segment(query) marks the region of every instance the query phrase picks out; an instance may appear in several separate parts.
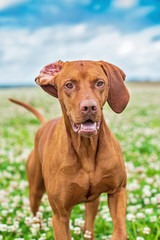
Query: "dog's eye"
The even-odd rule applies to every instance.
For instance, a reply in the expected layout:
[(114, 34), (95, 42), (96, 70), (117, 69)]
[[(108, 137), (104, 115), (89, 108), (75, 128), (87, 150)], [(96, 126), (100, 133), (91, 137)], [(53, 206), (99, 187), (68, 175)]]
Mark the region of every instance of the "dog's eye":
[(73, 84), (72, 83), (68, 83), (64, 86), (66, 86), (66, 88), (71, 89), (73, 88)]
[(97, 87), (100, 87), (104, 85), (104, 82), (102, 81), (98, 81), (96, 84)]

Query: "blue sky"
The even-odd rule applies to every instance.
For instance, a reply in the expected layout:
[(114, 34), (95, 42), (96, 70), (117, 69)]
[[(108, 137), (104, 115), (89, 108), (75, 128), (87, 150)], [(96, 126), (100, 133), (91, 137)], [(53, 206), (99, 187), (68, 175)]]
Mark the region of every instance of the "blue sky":
[(148, 80), (155, 81), (160, 80), (160, 0), (60, 0), (0, 0), (0, 84), (33, 84), (35, 78), (44, 65), (59, 60), (77, 60), (81, 59), (102, 60), (110, 62), (122, 68), (126, 74), (128, 80)]

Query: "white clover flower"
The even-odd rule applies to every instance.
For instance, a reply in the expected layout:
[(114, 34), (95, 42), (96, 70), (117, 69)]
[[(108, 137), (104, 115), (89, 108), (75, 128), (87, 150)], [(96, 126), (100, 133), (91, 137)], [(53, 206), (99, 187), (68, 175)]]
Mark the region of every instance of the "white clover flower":
[(74, 230), (74, 227), (72, 223), (72, 220), (70, 218), (69, 223), (69, 228), (72, 230)]
[(156, 197), (152, 197), (151, 200), (152, 205), (153, 204), (157, 204), (157, 198)]
[(106, 219), (107, 222), (111, 222), (112, 220), (112, 218), (108, 216)]
[(106, 196), (100, 196), (100, 200), (101, 202), (105, 202), (106, 200)]
[(36, 236), (38, 231), (40, 230), (40, 224), (36, 223), (38, 224), (33, 224), (31, 228), (31, 233), (32, 231), (33, 236)]
[(156, 193), (158, 191), (154, 188), (150, 191), (152, 191), (152, 193)]
[(38, 230), (33, 228), (31, 228), (32, 235), (35, 236), (37, 235)]
[(47, 225), (44, 229), (45, 232), (49, 231), (49, 227), (48, 229)]
[(157, 220), (157, 216), (151, 216), (150, 219), (151, 222), (156, 222)]
[(29, 226), (32, 224), (32, 218), (30, 217), (26, 217), (25, 219), (25, 223), (28, 227)]
[(91, 239), (92, 238), (91, 233), (90, 231), (86, 230), (84, 234), (84, 237), (88, 239)]
[(2, 216), (7, 216), (8, 212), (7, 210), (2, 210), (1, 212)]
[[(9, 207), (8, 202), (1, 202), (2, 209), (3, 208), (4, 208), (8, 209)], [(1, 199), (0, 198), (0, 200), (1, 200)]]
[(14, 232), (18, 229), (18, 225), (16, 224), (12, 225), (7, 227), (9, 232)]
[(14, 189), (16, 189), (18, 186), (18, 182), (14, 181), (13, 180), (10, 184), (10, 186)]
[(40, 228), (40, 224), (38, 223), (34, 224), (32, 224), (32, 229), (34, 229), (38, 231)]
[(80, 204), (80, 209), (83, 210), (85, 210), (85, 207), (83, 203), (81, 206)]
[(147, 235), (151, 232), (151, 229), (149, 227), (145, 227), (143, 230), (143, 233)]
[(81, 219), (77, 218), (74, 220), (74, 224), (75, 226), (79, 226), (79, 222), (80, 220)]
[(12, 209), (13, 208), (14, 208), (18, 207), (18, 203), (14, 202), (11, 204)]
[(43, 212), (44, 211), (44, 207), (42, 206), (40, 206), (39, 209), (40, 212)]
[(102, 218), (106, 220), (108, 216), (108, 213), (101, 213)]
[(146, 197), (151, 197), (152, 193), (150, 189), (144, 188), (143, 191), (143, 195), (141, 196)]
[(140, 204), (135, 205), (137, 206), (137, 209), (141, 209), (142, 207), (142, 205)]
[(41, 240), (46, 240), (46, 233), (43, 233), (41, 236)]
[(9, 213), (13, 213), (14, 211), (13, 207), (12, 209), (11, 207), (8, 211)]
[(152, 184), (154, 180), (152, 179), (154, 178), (146, 178), (146, 182), (149, 184)]
[(133, 182), (127, 185), (127, 189), (130, 191), (139, 190), (140, 187), (137, 181), (135, 179)]
[(47, 224), (43, 222), (42, 224), (41, 222), (41, 228), (42, 230), (46, 229), (47, 225)]
[(137, 237), (136, 240), (146, 240), (142, 237)]
[(85, 223), (84, 219), (83, 221), (82, 219), (79, 223), (79, 225), (82, 229), (84, 227)]
[(80, 227), (75, 227), (74, 230), (74, 234), (78, 235), (82, 232), (81, 231)]
[(102, 209), (101, 212), (109, 212), (109, 210), (105, 204), (103, 207), (102, 205)]
[(48, 218), (48, 226), (51, 227), (52, 227), (52, 218)]
[(108, 238), (106, 239), (111, 240), (112, 239), (112, 235), (108, 235)]
[(107, 240), (109, 238), (106, 236), (102, 236), (102, 240)]
[(20, 217), (24, 218), (26, 215), (24, 210), (22, 213), (19, 209), (17, 212), (16, 210), (16, 216), (17, 214), (16, 218), (17, 216)]
[(7, 231), (7, 225), (5, 224), (0, 224), (0, 231), (4, 232)]
[(12, 223), (12, 218), (10, 217), (6, 219), (8, 220), (6, 221), (7, 225), (11, 225)]
[(36, 216), (38, 219), (42, 219), (42, 212), (38, 212), (37, 211)]
[(74, 224), (76, 226), (80, 226), (82, 229), (84, 227), (85, 221), (80, 218), (76, 218)]
[(148, 208), (150, 209), (145, 209), (145, 213), (148, 214), (152, 214), (153, 210), (152, 208)]
[(128, 206), (128, 211), (132, 213), (135, 213), (137, 210), (137, 206), (136, 205), (134, 206)]
[(20, 165), (19, 169), (22, 171), (26, 170), (25, 169), (25, 166), (24, 165)]
[(23, 238), (16, 238), (13, 240), (26, 240)]
[(13, 201), (14, 202), (18, 203), (21, 199), (20, 196), (14, 196)]
[(145, 205), (149, 205), (150, 203), (150, 199), (148, 198), (144, 198), (144, 203)]
[(47, 212), (51, 212), (52, 211), (51, 206), (47, 206), (46, 210)]
[(0, 236), (0, 240), (3, 240), (3, 236), (1, 234)]
[(32, 222), (32, 223), (36, 224), (34, 223), (39, 223), (39, 218), (37, 217), (33, 217)]
[(130, 202), (134, 204), (137, 203), (137, 199), (134, 197), (133, 196), (130, 200)]
[(157, 202), (159, 205), (160, 203), (160, 194), (156, 194)]
[(24, 190), (28, 185), (28, 182), (24, 180), (21, 180), (19, 187), (20, 190)]
[(22, 200), (23, 202), (24, 207), (25, 206), (29, 206), (29, 199), (27, 197), (23, 196)]
[(18, 229), (19, 226), (19, 222), (15, 221), (13, 225), (15, 229)]
[(127, 214), (127, 220), (130, 221), (134, 221), (135, 219), (135, 215), (131, 214)]
[(144, 191), (147, 190), (148, 190), (152, 187), (149, 185), (144, 185), (142, 190)]
[(142, 219), (146, 217), (145, 214), (139, 212), (139, 213), (136, 214), (136, 216), (138, 219)]
[(8, 178), (9, 180), (11, 178), (12, 180), (12, 174), (6, 171), (3, 172), (4, 178)]

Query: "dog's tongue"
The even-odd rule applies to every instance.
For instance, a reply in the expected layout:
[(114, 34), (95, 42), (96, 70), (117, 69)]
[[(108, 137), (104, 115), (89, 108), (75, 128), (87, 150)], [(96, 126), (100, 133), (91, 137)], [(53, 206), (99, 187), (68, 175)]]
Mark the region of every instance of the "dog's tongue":
[(83, 131), (83, 130), (86, 131), (95, 131), (96, 129), (96, 123), (94, 123), (91, 121), (86, 121), (85, 123), (81, 124), (81, 126), (80, 130)]
[(71, 120), (72, 127), (74, 131), (74, 132), (82, 134), (87, 134), (91, 135), (97, 133), (98, 130), (100, 126), (100, 121), (98, 122), (93, 122), (93, 121), (89, 119), (90, 120), (88, 120), (85, 122), (80, 124), (76, 124), (72, 121)]

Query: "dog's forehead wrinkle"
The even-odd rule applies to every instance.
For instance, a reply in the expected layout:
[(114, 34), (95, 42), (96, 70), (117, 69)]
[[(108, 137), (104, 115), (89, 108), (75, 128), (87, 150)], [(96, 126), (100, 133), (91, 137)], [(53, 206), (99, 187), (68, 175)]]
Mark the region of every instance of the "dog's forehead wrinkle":
[[(90, 81), (88, 82), (93, 81), (99, 78), (105, 78), (104, 72), (103, 71), (99, 65), (97, 66), (98, 65), (94, 62), (80, 61), (74, 61), (76, 62), (71, 62), (67, 64), (65, 69), (67, 73), (67, 76), (64, 76), (69, 79), (73, 79), (79, 81), (88, 80)], [(89, 76), (89, 80), (88, 78)]]

